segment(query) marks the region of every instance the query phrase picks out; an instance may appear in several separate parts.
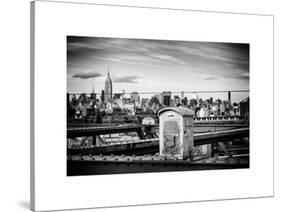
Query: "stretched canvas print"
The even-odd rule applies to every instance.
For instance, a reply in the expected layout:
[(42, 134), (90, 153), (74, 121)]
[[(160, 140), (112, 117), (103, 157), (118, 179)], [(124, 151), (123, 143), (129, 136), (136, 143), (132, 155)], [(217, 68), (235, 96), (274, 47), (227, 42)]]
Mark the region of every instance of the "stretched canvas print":
[(176, 9), (64, 2), (55, 2), (39, 0), (31, 3), (31, 209), (35, 211), (93, 208), (232, 199), (239, 198), (272, 197), (274, 185), (273, 177), (273, 16), (269, 15), (237, 14), (233, 13), (194, 11)]

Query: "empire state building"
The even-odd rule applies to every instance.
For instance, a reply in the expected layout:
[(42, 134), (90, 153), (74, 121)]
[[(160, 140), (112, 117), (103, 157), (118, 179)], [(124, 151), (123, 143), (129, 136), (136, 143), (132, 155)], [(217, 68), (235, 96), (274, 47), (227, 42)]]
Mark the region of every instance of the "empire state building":
[(112, 82), (109, 71), (108, 70), (107, 80), (106, 78), (105, 85), (105, 92), (104, 96), (105, 94), (104, 99), (105, 103), (110, 103), (111, 105), (112, 101)]

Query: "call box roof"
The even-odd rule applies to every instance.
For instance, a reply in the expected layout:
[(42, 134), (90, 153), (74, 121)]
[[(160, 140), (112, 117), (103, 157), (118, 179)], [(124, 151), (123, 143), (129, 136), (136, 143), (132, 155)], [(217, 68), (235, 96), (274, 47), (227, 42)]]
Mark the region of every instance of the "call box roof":
[(169, 107), (161, 109), (158, 113), (159, 117), (162, 113), (169, 111), (173, 111), (179, 113), (181, 116), (186, 117), (194, 116), (194, 114), (193, 110), (183, 107)]

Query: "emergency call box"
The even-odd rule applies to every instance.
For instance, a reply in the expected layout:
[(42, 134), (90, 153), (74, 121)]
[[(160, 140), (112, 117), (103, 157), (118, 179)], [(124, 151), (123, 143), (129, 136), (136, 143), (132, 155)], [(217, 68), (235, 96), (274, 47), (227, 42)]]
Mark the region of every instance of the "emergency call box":
[(183, 159), (192, 158), (193, 148), (193, 120), (194, 112), (188, 108), (182, 107), (169, 107), (163, 109), (159, 111), (158, 116), (159, 114), (159, 126), (160, 130), (159, 135), (159, 144), (160, 156), (168, 157), (174, 157), (178, 159)]

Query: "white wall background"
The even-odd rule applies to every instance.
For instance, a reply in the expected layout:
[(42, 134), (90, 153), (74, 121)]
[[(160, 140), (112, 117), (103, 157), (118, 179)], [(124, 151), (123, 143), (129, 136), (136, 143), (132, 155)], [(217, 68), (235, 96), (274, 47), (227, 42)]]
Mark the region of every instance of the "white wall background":
[[(1, 134), (0, 168), (0, 211), (28, 211), (29, 205), (29, 0), (10, 0), (0, 2), (0, 21), (1, 39), (0, 52), (1, 56), (0, 69), (0, 86), (1, 98), (0, 102), (1, 124), (0, 130)], [(194, 203), (149, 206), (103, 209), (95, 210), (91, 209), (83, 211), (160, 211), (228, 211), (227, 212), (248, 210), (255, 211), (281, 211), (277, 209), (281, 204), (280, 167), (281, 155), (278, 151), (281, 147), (279, 142), (281, 137), (279, 128), (281, 119), (279, 110), (280, 104), (280, 95), (281, 83), (277, 82), (281, 80), (279, 71), (281, 63), (278, 59), (280, 56), (280, 50), (281, 8), (278, 4), (279, 1), (267, 0), (254, 1), (246, 0), (231, 0), (227, 1), (221, 0), (198, 0), (194, 1), (184, 0), (144, 0), (140, 1), (124, 0), (88, 0), (88, 2), (120, 4), (128, 5), (149, 6), (179, 8), (202, 10), (221, 11), (251, 13), (262, 13), (275, 15), (275, 115), (275, 198), (222, 201), (217, 201)]]

